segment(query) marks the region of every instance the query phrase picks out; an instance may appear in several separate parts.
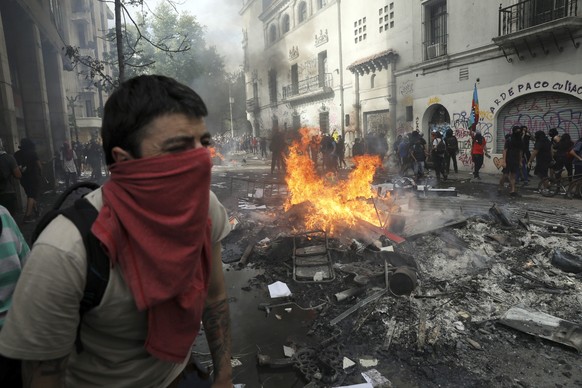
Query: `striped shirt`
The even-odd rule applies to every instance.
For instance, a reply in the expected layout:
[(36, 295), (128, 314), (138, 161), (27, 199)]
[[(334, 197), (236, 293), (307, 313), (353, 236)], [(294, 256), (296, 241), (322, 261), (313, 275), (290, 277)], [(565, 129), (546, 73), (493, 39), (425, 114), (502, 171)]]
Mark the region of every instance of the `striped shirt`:
[(0, 206), (0, 219), (2, 223), (2, 232), (0, 236), (0, 330), (3, 326), (5, 317), (11, 305), (12, 299), (12, 295), (26, 259), (30, 251), (29, 247), (24, 238), (16, 223), (8, 211), (2, 206)]

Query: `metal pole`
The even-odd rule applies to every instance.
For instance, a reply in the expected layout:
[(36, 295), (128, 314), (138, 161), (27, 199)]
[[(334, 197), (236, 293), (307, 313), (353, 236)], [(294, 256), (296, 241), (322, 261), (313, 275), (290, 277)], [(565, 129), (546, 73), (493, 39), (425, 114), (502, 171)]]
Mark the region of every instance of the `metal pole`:
[(337, 15), (338, 19), (338, 30), (339, 52), (339, 65), (340, 87), (340, 112), (341, 132), (342, 138), (345, 139), (345, 121), (344, 92), (344, 88), (343, 71), (344, 73), (343, 64), (342, 29), (341, 0), (338, 0), (337, 3), (338, 11)]
[(234, 138), (233, 120), (232, 111), (232, 105), (234, 101), (234, 100), (231, 96), (231, 88), (229, 84), (229, 99), (230, 117), (230, 123), (231, 137)]

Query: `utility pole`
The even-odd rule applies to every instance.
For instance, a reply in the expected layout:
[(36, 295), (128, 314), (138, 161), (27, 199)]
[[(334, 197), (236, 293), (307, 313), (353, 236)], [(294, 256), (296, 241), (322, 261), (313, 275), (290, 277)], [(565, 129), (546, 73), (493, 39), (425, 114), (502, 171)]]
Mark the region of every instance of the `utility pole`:
[(229, 100), (230, 118), (230, 123), (231, 137), (234, 138), (233, 118), (232, 111), (232, 106), (234, 102), (234, 98), (232, 97), (231, 96), (231, 86), (229, 82)]

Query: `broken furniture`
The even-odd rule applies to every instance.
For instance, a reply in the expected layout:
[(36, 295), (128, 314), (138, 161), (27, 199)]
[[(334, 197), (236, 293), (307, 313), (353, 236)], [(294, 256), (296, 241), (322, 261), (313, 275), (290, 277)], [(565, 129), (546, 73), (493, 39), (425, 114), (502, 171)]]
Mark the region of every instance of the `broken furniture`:
[(300, 283), (327, 282), (333, 281), (335, 278), (328, 242), (327, 233), (321, 230), (316, 230), (298, 234), (293, 236), (293, 277), (295, 281)]

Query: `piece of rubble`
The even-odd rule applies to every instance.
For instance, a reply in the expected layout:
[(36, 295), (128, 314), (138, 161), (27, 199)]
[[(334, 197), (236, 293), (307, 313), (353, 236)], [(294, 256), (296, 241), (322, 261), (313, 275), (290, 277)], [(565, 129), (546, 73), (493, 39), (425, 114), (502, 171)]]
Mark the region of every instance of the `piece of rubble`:
[(498, 208), (496, 204), (494, 204), (489, 210), (489, 214), (490, 214), (499, 222), (504, 226), (505, 226), (509, 227), (514, 225), (509, 221), (509, 220), (502, 210)]
[(481, 345), (477, 342), (469, 338), (466, 339), (466, 340), (471, 347), (476, 350), (482, 350), (482, 349)]
[(459, 321), (454, 321), (453, 324), (454, 328), (459, 331), (464, 331), (465, 329), (465, 327), (463, 323)]
[(518, 307), (511, 307), (500, 320), (500, 323), (526, 333), (543, 338), (569, 346), (573, 347), (582, 353), (582, 325), (561, 319), (542, 312), (528, 310)]
[(238, 367), (243, 365), (241, 361), (238, 359), (235, 358), (231, 359), (231, 365), (233, 368)]
[(365, 368), (368, 368), (373, 367), (378, 365), (378, 359), (360, 358), (359, 361), (360, 365)]
[(291, 296), (291, 292), (287, 285), (281, 281), (277, 281), (267, 286), (269, 290), (270, 296), (271, 298), (275, 298)]
[(575, 255), (571, 253), (555, 249), (552, 254), (551, 264), (560, 269), (566, 272), (575, 273), (582, 273), (582, 255)]
[(346, 357), (343, 357), (343, 370), (344, 370), (348, 369), (356, 365), (356, 363), (350, 359)]
[(461, 320), (465, 321), (469, 321), (471, 319), (471, 315), (468, 312), (464, 311), (459, 311), (457, 314), (457, 315)]
[(380, 372), (375, 369), (371, 369), (361, 373), (366, 381), (370, 384), (375, 388), (388, 388), (392, 387), (391, 382), (383, 376), (382, 376)]
[(285, 357), (293, 357), (295, 353), (295, 349), (291, 348), (293, 347), (283, 346), (284, 353)]

